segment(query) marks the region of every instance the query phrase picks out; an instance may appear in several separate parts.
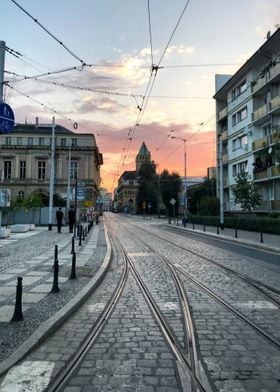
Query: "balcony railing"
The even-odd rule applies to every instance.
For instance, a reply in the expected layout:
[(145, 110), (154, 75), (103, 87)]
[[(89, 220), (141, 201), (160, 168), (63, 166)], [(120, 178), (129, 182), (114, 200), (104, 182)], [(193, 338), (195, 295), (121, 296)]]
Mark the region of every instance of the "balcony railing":
[(279, 177), (280, 175), (280, 167), (279, 165), (275, 166), (277, 165), (273, 166), (270, 169), (271, 173), (271, 177)]
[(260, 107), (260, 108), (253, 112), (253, 121), (255, 121), (265, 116), (268, 112), (267, 104), (264, 105)]
[(263, 137), (265, 138), (258, 139), (253, 142), (252, 145), (253, 150), (256, 150), (261, 149), (267, 147), (268, 143), (268, 139), (267, 137)]
[(271, 202), (271, 206), (272, 210), (280, 211), (280, 200), (272, 200)]
[(228, 163), (228, 154), (226, 153), (222, 155), (222, 162), (223, 164)]
[(264, 78), (260, 78), (252, 87), (252, 92), (253, 94), (262, 87), (266, 84), (266, 79)]
[(268, 177), (268, 172), (266, 168), (265, 170), (264, 170), (254, 173), (254, 180), (258, 180), (267, 179)]
[(270, 69), (270, 79), (274, 79), (273, 78), (278, 76), (279, 74), (280, 76), (280, 63), (277, 64), (273, 67)]
[(228, 137), (228, 131), (227, 130), (222, 132), (220, 137), (221, 139), (221, 141), (223, 141), (227, 139)]
[(270, 110), (273, 110), (279, 107), (280, 107), (280, 96), (276, 96), (278, 97), (273, 97), (275, 98), (271, 99), (270, 104)]
[(218, 121), (219, 121), (223, 118), (227, 116), (227, 107), (225, 107), (225, 108), (221, 110), (218, 114)]

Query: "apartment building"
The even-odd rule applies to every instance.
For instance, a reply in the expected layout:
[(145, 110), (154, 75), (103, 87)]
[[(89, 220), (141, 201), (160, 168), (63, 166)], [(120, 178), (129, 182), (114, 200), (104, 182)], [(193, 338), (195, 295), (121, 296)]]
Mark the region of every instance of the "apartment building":
[(218, 194), (222, 185), (224, 211), (240, 211), (240, 206), (235, 204), (231, 186), (235, 184), (235, 176), (242, 171), (246, 171), (256, 185), (259, 193), (262, 197), (262, 205), (256, 210), (266, 213), (274, 211), (280, 212), (280, 30), (279, 27), (273, 35), (269, 33), (265, 42), (233, 76), (225, 75), (216, 75), (216, 92), (214, 98), (216, 102), (217, 159), (218, 174), (217, 178), (218, 186)]
[[(0, 134), (0, 188), (5, 189), (11, 189), (12, 199), (18, 196), (25, 197), (34, 192), (39, 192), (48, 195), (50, 188), (51, 164), (52, 124), (40, 124), (37, 118), (35, 124), (17, 124), (10, 134)], [(70, 190), (71, 198), (73, 201), (77, 177), (79, 189), (81, 194), (78, 199), (80, 202), (87, 201), (94, 206), (99, 192), (100, 180), (100, 167), (103, 163), (102, 155), (99, 151), (93, 134), (75, 133), (68, 129), (60, 125), (56, 125), (55, 130), (54, 173), (54, 192), (67, 200), (68, 192), (68, 183), (70, 183)]]

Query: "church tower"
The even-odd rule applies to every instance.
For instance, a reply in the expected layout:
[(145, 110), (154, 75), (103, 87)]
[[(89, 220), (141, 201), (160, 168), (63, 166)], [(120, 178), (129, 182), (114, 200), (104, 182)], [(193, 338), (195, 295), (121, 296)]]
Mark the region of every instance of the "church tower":
[(151, 162), (151, 154), (147, 148), (147, 147), (144, 141), (137, 155), (135, 160), (136, 166), (136, 170), (137, 172), (140, 168), (140, 167), (142, 164), (143, 163)]

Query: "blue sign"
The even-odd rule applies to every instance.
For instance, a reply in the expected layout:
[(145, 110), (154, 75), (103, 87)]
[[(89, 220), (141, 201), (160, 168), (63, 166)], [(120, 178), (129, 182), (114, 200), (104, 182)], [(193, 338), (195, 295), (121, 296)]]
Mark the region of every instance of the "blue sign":
[(8, 104), (4, 103), (0, 103), (0, 131), (5, 132), (3, 133), (8, 133), (12, 131), (14, 127), (14, 113), (10, 106)]

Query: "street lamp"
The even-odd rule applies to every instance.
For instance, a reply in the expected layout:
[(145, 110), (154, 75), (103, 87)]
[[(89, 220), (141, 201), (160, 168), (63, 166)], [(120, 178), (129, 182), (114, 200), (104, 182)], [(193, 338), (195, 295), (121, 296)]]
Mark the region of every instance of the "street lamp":
[(186, 138), (183, 138), (175, 136), (171, 136), (172, 139), (176, 139), (180, 140), (184, 142), (184, 201), (183, 216), (186, 223), (187, 217), (187, 185), (186, 168)]

